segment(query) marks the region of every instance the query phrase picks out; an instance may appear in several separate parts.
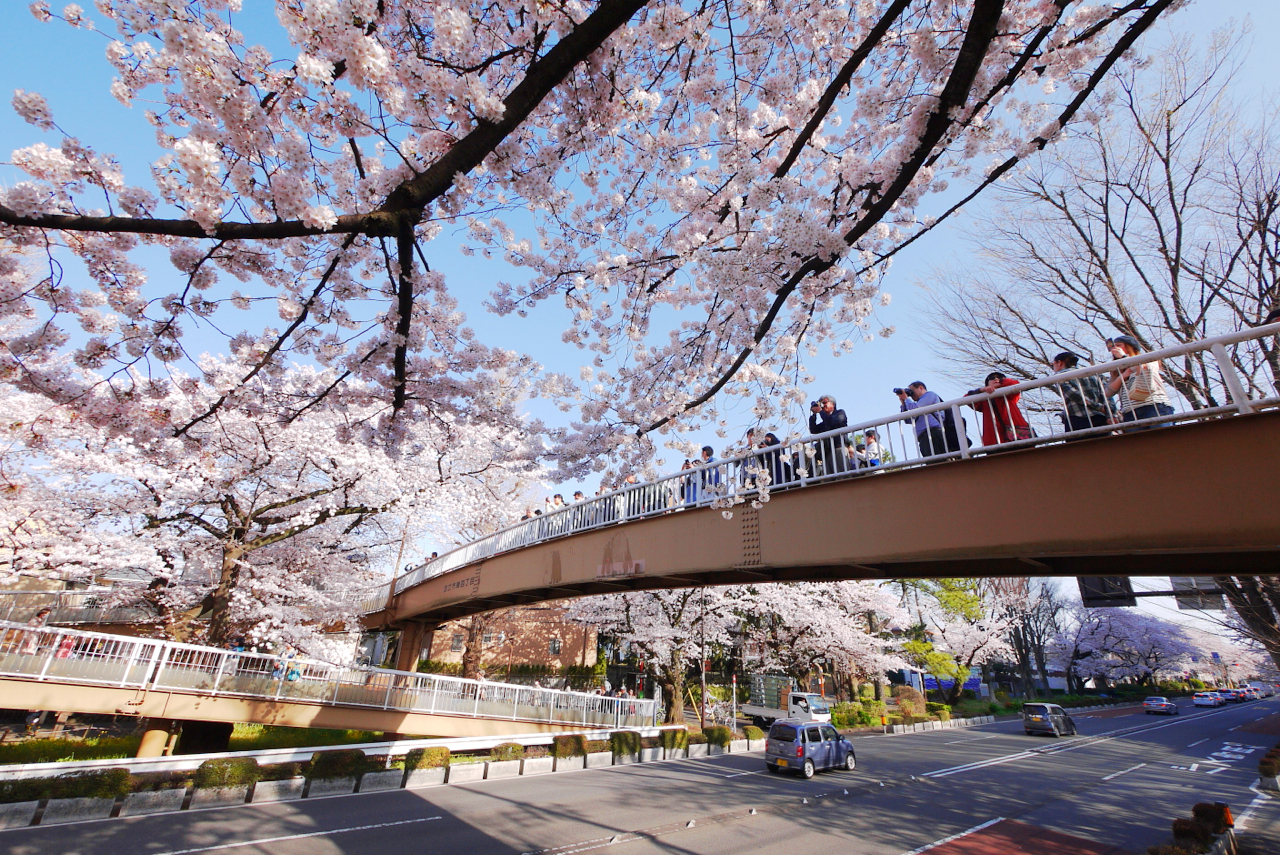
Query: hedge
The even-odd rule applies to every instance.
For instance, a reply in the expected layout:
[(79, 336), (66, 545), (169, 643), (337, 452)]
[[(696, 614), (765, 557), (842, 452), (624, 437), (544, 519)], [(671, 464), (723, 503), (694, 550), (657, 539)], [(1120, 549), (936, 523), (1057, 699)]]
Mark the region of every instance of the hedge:
[(130, 791), (130, 775), (127, 769), (117, 768), (55, 777), (34, 778), (0, 781), (0, 803), (22, 802), (43, 799), (97, 798), (115, 798), (127, 795)]
[(598, 753), (602, 753), (610, 751), (610, 745), (609, 741), (603, 740), (588, 740), (586, 744), (586, 752), (589, 754)]
[(555, 757), (561, 759), (579, 756), (583, 756), (588, 753), (586, 736), (582, 734), (568, 734), (553, 737), (552, 753)]
[(678, 750), (687, 748), (689, 741), (689, 731), (684, 728), (675, 728), (661, 731), (660, 740), (663, 748), (669, 750)]
[(173, 771), (167, 772), (144, 773), (130, 776), (130, 793), (145, 792), (162, 791), (176, 789), (185, 789), (193, 784), (193, 771)]
[(633, 755), (638, 754), (642, 746), (642, 737), (638, 732), (630, 731), (617, 731), (612, 734), (609, 741), (610, 748), (615, 755)]
[(422, 768), (438, 768), (450, 766), (450, 750), (446, 747), (430, 747), (413, 749), (406, 754), (404, 763), (405, 769), (411, 771)]
[(688, 733), (687, 744), (706, 744), (710, 741), (704, 732), (692, 732)]
[(525, 754), (525, 748), (521, 744), (508, 742), (499, 744), (490, 748), (490, 760), (495, 761), (501, 761), (518, 760), (523, 758)]
[(728, 748), (733, 737), (732, 731), (727, 726), (716, 726), (706, 727), (703, 732), (706, 738), (706, 741), (713, 745), (723, 748)]
[(760, 728), (750, 725), (743, 727), (743, 734), (748, 740), (755, 741), (761, 740), (765, 738), (765, 731)]
[(252, 784), (261, 778), (261, 769), (253, 758), (226, 758), (205, 760), (196, 770), (193, 781), (197, 788), (233, 787)]
[(372, 762), (361, 749), (342, 749), (315, 753), (312, 758), (308, 777), (313, 780), (322, 779), (358, 778), (367, 771), (381, 770), (381, 765)]

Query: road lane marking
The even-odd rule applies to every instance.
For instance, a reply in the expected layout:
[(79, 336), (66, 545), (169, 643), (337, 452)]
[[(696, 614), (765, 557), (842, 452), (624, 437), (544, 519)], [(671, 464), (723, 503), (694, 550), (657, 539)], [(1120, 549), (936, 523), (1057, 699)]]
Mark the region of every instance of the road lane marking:
[(948, 745), (959, 744), (965, 744), (973, 742), (999, 738), (1008, 734), (997, 734), (995, 735), (978, 737), (970, 739), (966, 739), (944, 743)]
[(1104, 777), (1100, 780), (1109, 781), (1122, 775), (1148, 765), (1145, 763), (1141, 763), (1136, 765)]
[(1029, 751), (1024, 751), (1016, 754), (998, 757), (925, 773), (920, 777), (929, 778), (940, 778), (967, 771), (971, 771), (994, 765), (998, 765), (1024, 758), (1037, 756), (1035, 752)]
[(1195, 771), (1198, 769), (1199, 763), (1192, 763), (1189, 768), (1190, 771)]
[(1205, 773), (1211, 775), (1219, 773), (1228, 769), (1229, 767), (1225, 766), (1221, 766), (1217, 768)]
[(1205, 742), (1209, 741), (1207, 737), (1206, 739), (1202, 739), (1192, 743), (1186, 746), (1188, 748), (1201, 744)]
[(734, 778), (743, 776), (761, 774), (761, 770), (754, 771), (742, 772), (729, 775), (725, 775), (722, 777), (729, 778)]
[(902, 855), (917, 855), (982, 830), (1005, 820), (1003, 817), (998, 817), (966, 830), (918, 848), (902, 853)]
[(1264, 802), (1269, 801), (1270, 797), (1260, 791), (1255, 783), (1250, 785), (1249, 789), (1257, 794), (1254, 799), (1240, 815), (1235, 818), (1235, 828), (1240, 829), (1244, 828), (1258, 806)]
[(410, 824), (440, 820), (442, 816), (427, 817), (326, 830), (265, 838), (261, 838), (217, 845), (177, 850), (155, 854), (158, 855), (192, 855), (192, 853), (199, 853), (301, 839)]

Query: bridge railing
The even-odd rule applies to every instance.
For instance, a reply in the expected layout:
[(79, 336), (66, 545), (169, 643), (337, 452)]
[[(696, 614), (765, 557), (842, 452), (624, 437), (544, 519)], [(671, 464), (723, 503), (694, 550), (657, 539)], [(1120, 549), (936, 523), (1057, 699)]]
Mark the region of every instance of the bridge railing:
[(110, 604), (110, 590), (64, 590), (60, 591), (0, 591), (0, 621), (25, 621), (31, 618), (42, 608), (48, 607), (53, 611), (47, 620), (50, 624), (92, 623), (135, 623), (159, 619), (153, 611), (135, 606), (121, 606)]
[(49, 682), (188, 692), (194, 694), (363, 707), (372, 709), (595, 727), (651, 726), (657, 723), (658, 701), (651, 699), (613, 698), (598, 695), (385, 669), (338, 665), (295, 657), (226, 650), (166, 641), (25, 625), (0, 621), (0, 675)]
[[(1280, 335), (1280, 324), (1273, 324), (1027, 381), (989, 393), (975, 394), (870, 420), (829, 433), (798, 437), (641, 484), (627, 485), (619, 490), (520, 522), (412, 568), (368, 595), (361, 606), (366, 613), (383, 610), (391, 595), (445, 573), (506, 552), (565, 535), (693, 508), (711, 506), (730, 514), (736, 504), (767, 501), (771, 491), (804, 487), (844, 478), (873, 476), (895, 469), (908, 468), (1034, 446), (1239, 415), (1280, 406), (1275, 375), (1278, 365), (1273, 337)], [(1101, 417), (1096, 425), (1066, 418), (1091, 383), (1105, 391), (1115, 373), (1156, 360), (1202, 359), (1207, 381), (1222, 393), (1227, 404), (1195, 407), (1166, 380), (1170, 411), (1127, 420), (1111, 395), (1104, 394)], [(997, 431), (993, 445), (976, 445), (970, 427), (981, 437), (982, 410), (1010, 425), (1015, 407), (1026, 416), (1028, 430)], [(883, 450), (877, 462), (857, 456), (855, 446), (869, 434), (874, 431)], [(1253, 376), (1240, 376), (1228, 347), (1239, 356), (1241, 347), (1254, 350), (1239, 362), (1259, 366)], [(923, 425), (927, 441), (917, 438)], [(938, 435), (926, 430), (936, 422)]]

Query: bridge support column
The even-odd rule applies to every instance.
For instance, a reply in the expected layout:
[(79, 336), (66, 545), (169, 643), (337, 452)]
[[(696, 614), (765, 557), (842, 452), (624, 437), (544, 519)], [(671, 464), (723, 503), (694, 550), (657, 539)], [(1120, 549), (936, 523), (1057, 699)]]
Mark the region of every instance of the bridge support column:
[(177, 724), (173, 719), (153, 718), (147, 720), (136, 756), (141, 757), (157, 757), (172, 754), (173, 744), (176, 739)]
[(422, 651), (426, 649), (429, 657), (436, 627), (438, 626), (419, 621), (409, 621), (401, 628), (395, 668), (404, 671), (415, 671), (420, 660)]

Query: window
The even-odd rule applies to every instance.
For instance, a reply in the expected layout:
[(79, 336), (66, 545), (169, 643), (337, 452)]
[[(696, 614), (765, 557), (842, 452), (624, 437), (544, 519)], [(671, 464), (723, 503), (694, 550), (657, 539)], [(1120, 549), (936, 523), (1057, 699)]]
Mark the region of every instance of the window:
[(560, 655), (562, 648), (562, 643), (560, 638), (552, 638), (549, 642), (549, 653), (552, 655)]
[(496, 644), (501, 645), (505, 640), (505, 632), (484, 632), (482, 639), (483, 646), (488, 646)]
[(462, 652), (464, 649), (464, 641), (465, 639), (463, 634), (457, 633), (459, 634), (453, 634), (451, 638), (451, 652)]
[(829, 741), (838, 741), (840, 738), (836, 730), (832, 726), (823, 725), (821, 729), (824, 738)]
[(822, 741), (819, 728), (815, 727), (810, 727), (806, 729), (806, 743), (816, 744)]

